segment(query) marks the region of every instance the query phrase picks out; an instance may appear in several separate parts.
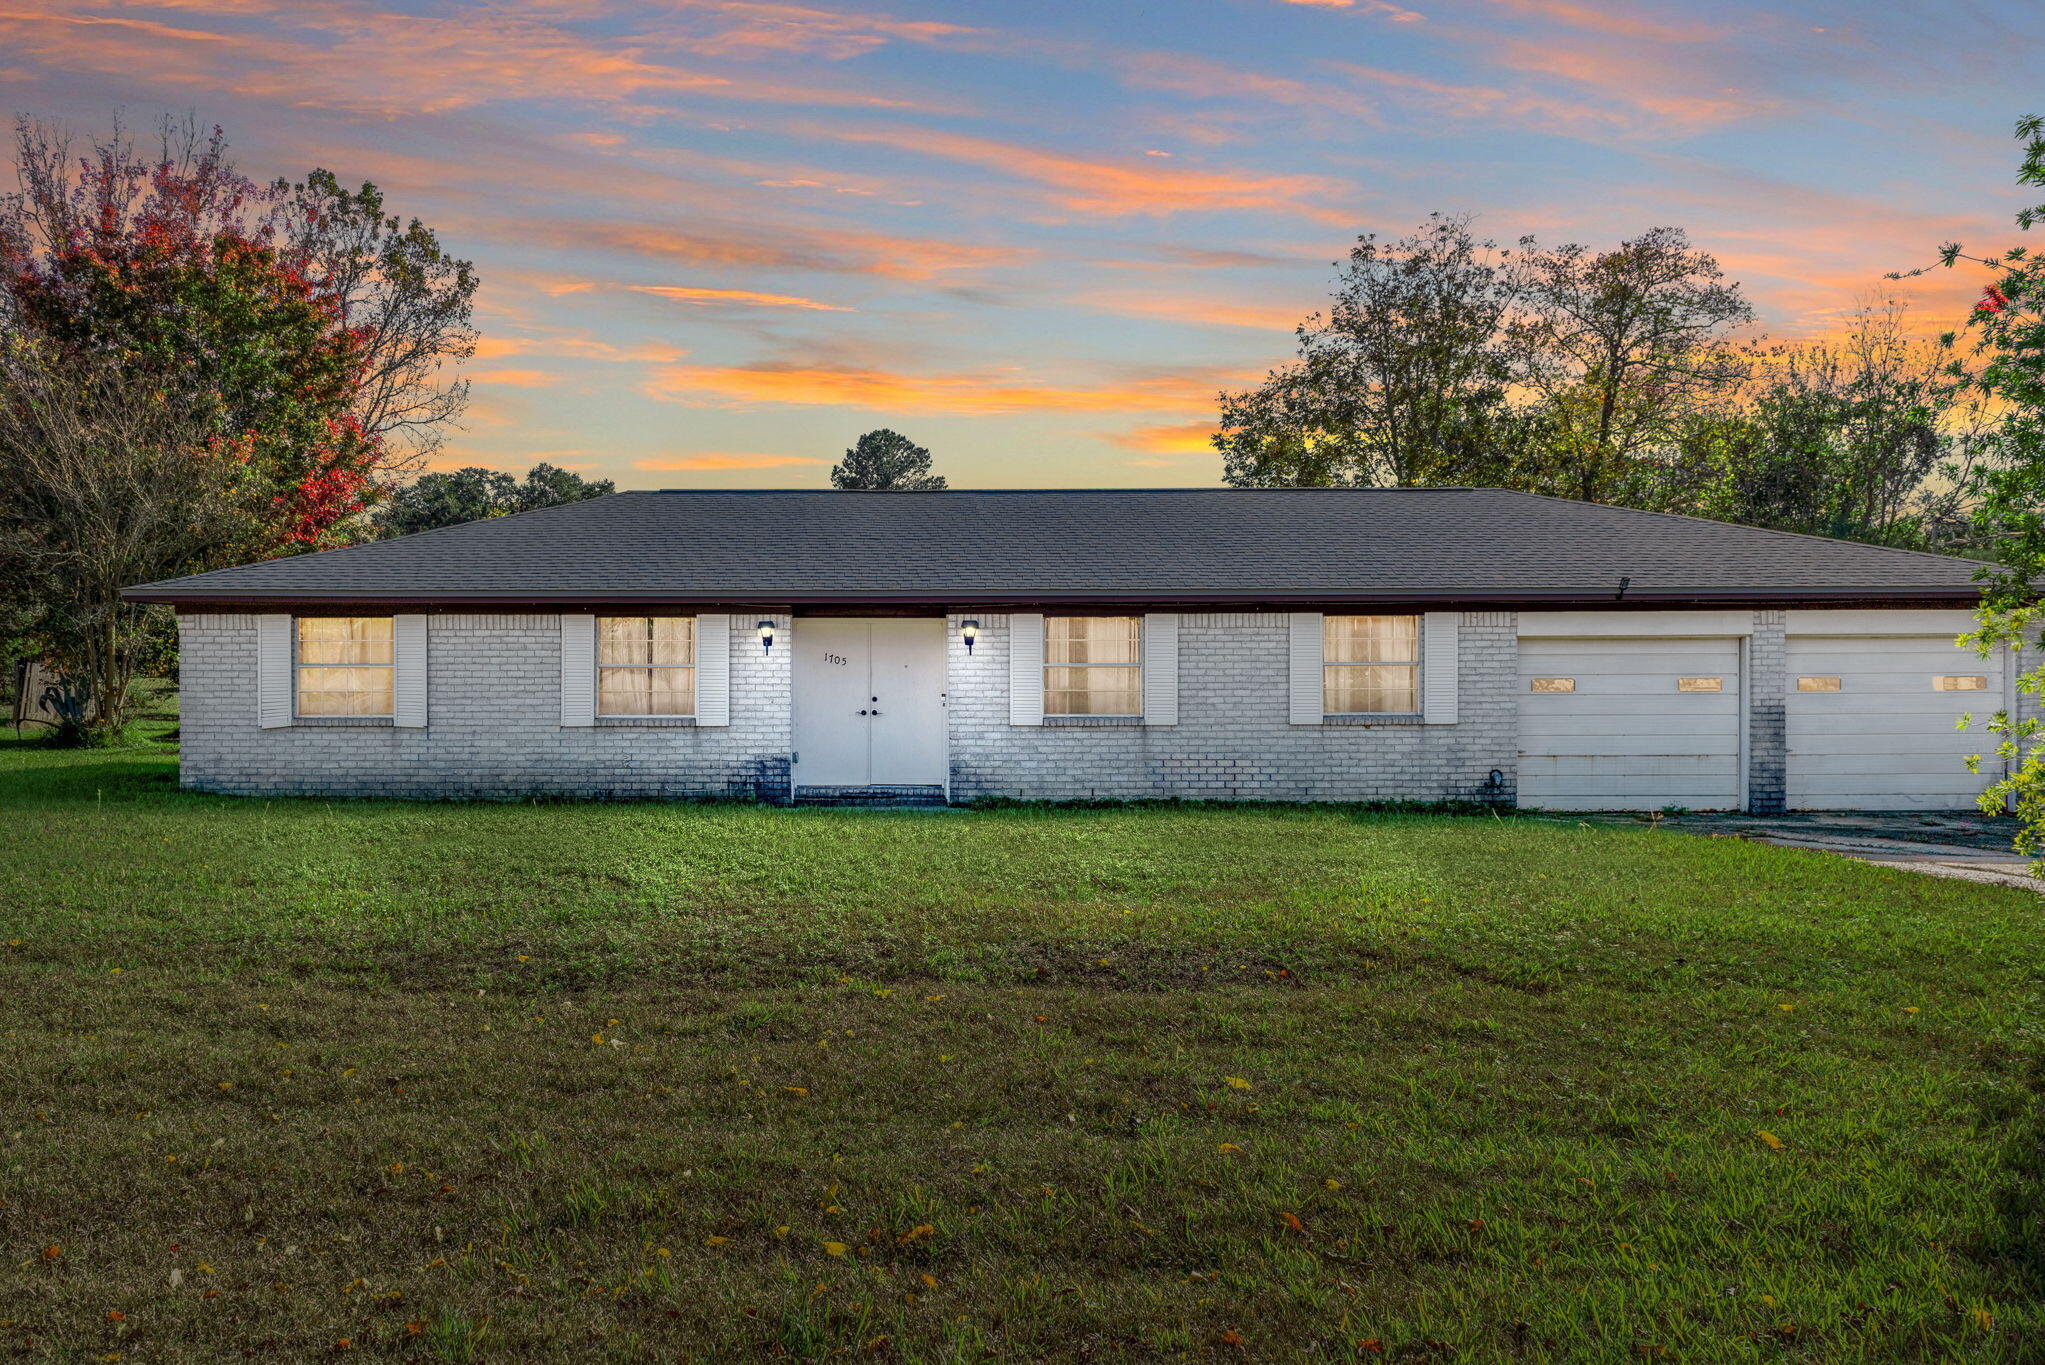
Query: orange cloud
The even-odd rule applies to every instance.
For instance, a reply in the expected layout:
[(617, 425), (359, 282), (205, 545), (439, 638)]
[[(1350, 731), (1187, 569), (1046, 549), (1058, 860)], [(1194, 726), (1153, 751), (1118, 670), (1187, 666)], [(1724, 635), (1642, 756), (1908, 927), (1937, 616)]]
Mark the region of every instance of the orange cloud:
[(685, 46), (701, 55), (742, 58), (796, 54), (841, 60), (865, 54), (894, 40), (925, 44), (974, 35), (982, 31), (939, 21), (904, 21), (876, 15), (842, 13), (789, 4), (758, 3), (753, 0), (680, 0), (679, 8), (729, 19), (732, 23), (705, 36), (687, 40)]
[(560, 382), (562, 377), (551, 372), (534, 369), (512, 368), (470, 370), (463, 376), (476, 384), (523, 388), (549, 387)]
[(1663, 42), (1702, 42), (1724, 36), (1726, 30), (1709, 28), (1693, 24), (1674, 24), (1636, 13), (1627, 13), (1610, 4), (1595, 8), (1565, 0), (1488, 0), (1496, 7), (1563, 25), (1601, 34)]
[(1105, 216), (1168, 216), (1175, 213), (1250, 210), (1266, 214), (1287, 213), (1346, 226), (1354, 218), (1321, 202), (1345, 193), (1348, 187), (1333, 178), (1305, 175), (1267, 175), (1182, 168), (1157, 163), (1098, 160), (932, 129), (817, 126), (806, 131), (854, 144), (875, 144), (973, 165), (1048, 188), (1053, 204), (1075, 213)]
[(516, 356), (556, 356), (613, 363), (673, 364), (686, 357), (689, 352), (684, 348), (653, 342), (630, 345), (615, 345), (577, 332), (534, 336), (485, 335), (476, 342), (475, 358), (479, 360), (499, 360)]
[(1324, 83), (1313, 83), (1264, 74), (1178, 53), (1132, 53), (1116, 63), (1123, 80), (1132, 86), (1209, 98), (1252, 98), (1287, 107), (1325, 110), (1352, 118), (1375, 119), (1376, 111), (1370, 102), (1351, 91)]
[(1622, 132), (1639, 129), (1638, 119), (1627, 110), (1523, 90), (1508, 90), (1501, 87), (1446, 83), (1408, 73), (1337, 62), (1330, 67), (1372, 84), (1403, 103), (1425, 110), (1434, 115), (1491, 122), (1503, 121), (1573, 135)]
[(655, 260), (728, 268), (792, 269), (873, 275), (917, 282), (941, 273), (1016, 263), (1030, 253), (1022, 248), (941, 241), (854, 230), (810, 229), (765, 223), (746, 226), (718, 223), (683, 226), (628, 222), (544, 221), (527, 219), (506, 226), (525, 240), (579, 250), (598, 249)]
[(790, 466), (823, 464), (828, 462), (818, 457), (760, 453), (726, 452), (706, 452), (685, 456), (643, 458), (632, 462), (635, 469), (652, 472), (704, 471), (763, 469)]
[(57, 0), (42, 9), (0, 11), (0, 47), (58, 68), (129, 78), (143, 71), (165, 84), (386, 118), (453, 111), (545, 92), (551, 97), (645, 112), (639, 101), (690, 97), (772, 104), (958, 111), (952, 107), (846, 89), (811, 80), (784, 84), (726, 76), (650, 59), (647, 41), (592, 36), (531, 16), (498, 10), (484, 23), (458, 10), (442, 15), (409, 14), (320, 0), (278, 0), (252, 8), (239, 2), (169, 4), (198, 24), (216, 15), (260, 15), (270, 26), (264, 33), (172, 26), (87, 12), (76, 0)]
[(1236, 327), (1292, 332), (1313, 309), (1309, 306), (1291, 307), (1198, 297), (1159, 297), (1110, 291), (1085, 295), (1073, 300), (1087, 307), (1121, 315), (1200, 325)]
[[(1198, 453), (1214, 454), (1211, 440), (1216, 426), (1210, 419), (1183, 423), (1146, 426), (1107, 435), (1109, 440), (1127, 448), (1163, 454), (1180, 455)], [(1160, 467), (1176, 462), (1160, 459), (1129, 463), (1147, 467)]]
[[(1361, 7), (1368, 12), (1378, 14), (1394, 22), (1407, 23), (1424, 21), (1424, 15), (1381, 0), (1361, 0)], [(1281, 0), (1281, 2), (1301, 6), (1337, 9), (1350, 9), (1359, 7), (1359, 0)]]
[(850, 312), (851, 308), (821, 302), (798, 296), (731, 289), (657, 285), (629, 285), (623, 287), (630, 291), (697, 305), (730, 305), (760, 307), (780, 307), (819, 311)]
[(759, 404), (838, 406), (894, 413), (996, 415), (1034, 412), (1177, 411), (1211, 405), (1219, 381), (1204, 375), (1165, 375), (1091, 387), (1023, 382), (1006, 373), (913, 374), (858, 367), (772, 361), (736, 366), (676, 366), (657, 369), (646, 387), (650, 397), (694, 406), (743, 407)]

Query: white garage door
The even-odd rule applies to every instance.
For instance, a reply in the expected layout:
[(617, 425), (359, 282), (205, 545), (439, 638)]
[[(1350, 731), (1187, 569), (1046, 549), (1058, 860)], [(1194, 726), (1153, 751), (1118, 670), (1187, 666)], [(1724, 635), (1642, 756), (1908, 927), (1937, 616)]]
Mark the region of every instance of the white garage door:
[[(2002, 659), (1982, 657), (1953, 645), (1951, 637), (1790, 636), (1788, 643), (1787, 800), (1791, 809), (1956, 810), (1972, 808), (1986, 784), (2000, 774), (2000, 761), (1992, 756), (1997, 738), (1981, 728), (2004, 704)], [(1964, 761), (1969, 754), (1984, 754), (1982, 775), (1968, 772)], [(1970, 713), (1976, 721), (1967, 731), (1956, 730), (1957, 718)]]
[(1519, 644), (1520, 803), (1530, 806), (1575, 810), (1730, 809), (1741, 805), (1739, 644), (1734, 639), (1520, 639)]

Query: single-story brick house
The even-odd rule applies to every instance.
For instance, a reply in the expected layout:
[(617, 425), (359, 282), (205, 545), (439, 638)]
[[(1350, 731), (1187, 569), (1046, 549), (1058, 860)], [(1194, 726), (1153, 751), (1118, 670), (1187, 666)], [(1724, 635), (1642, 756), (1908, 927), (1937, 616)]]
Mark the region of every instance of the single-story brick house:
[(174, 605), (181, 624), (183, 783), (213, 792), (441, 797), (750, 795), (769, 800), (1039, 798), (1479, 799), (1553, 808), (1965, 809), (1988, 779), (1964, 765), (1991, 737), (1955, 731), (1956, 717), (2014, 705), (2015, 661), (1955, 647), (1978, 595), (1969, 561), (1498, 490), (1494, 488), (947, 492), (642, 492), (142, 586), (130, 598)]

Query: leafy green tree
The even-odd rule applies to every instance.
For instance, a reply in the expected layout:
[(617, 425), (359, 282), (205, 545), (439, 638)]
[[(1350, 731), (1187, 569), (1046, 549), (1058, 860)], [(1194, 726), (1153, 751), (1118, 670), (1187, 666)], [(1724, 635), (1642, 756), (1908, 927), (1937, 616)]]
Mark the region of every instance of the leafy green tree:
[(947, 487), (944, 476), (931, 474), (932, 460), (931, 453), (893, 430), (879, 429), (862, 435), (853, 448), (846, 451), (844, 460), (831, 469), (831, 480), (836, 489), (856, 491), (937, 491)]
[(1727, 339), (1731, 330), (1753, 321), (1753, 310), (1713, 257), (1692, 247), (1682, 228), (1658, 227), (1603, 253), (1575, 243), (1527, 253), (1522, 300), (1506, 327), (1519, 358), (1518, 381), (1537, 397), (1547, 438), (1538, 458), (1520, 471), (1521, 484), (1588, 501), (1635, 501), (1640, 495), (1638, 460), (1663, 452), (1693, 415), (1725, 400), (1749, 372), (1748, 358)]
[(1223, 393), (1216, 447), (1224, 456), (1224, 481), (1237, 486), (1405, 485), (1492, 482), (1504, 477), (1518, 432), (1507, 398), (1514, 370), (1503, 327), (1524, 286), (1515, 253), (1474, 237), (1467, 219), (1437, 215), (1411, 234), (1387, 243), (1368, 233), (1358, 240), (1340, 274), (1330, 312), (1309, 318), (1298, 330), (1298, 358), (1251, 391)]
[[(0, 350), (37, 362), (10, 375), (17, 396), (35, 393), (44, 413), (71, 412), (63, 426), (91, 451), (94, 432), (127, 432), (105, 440), (109, 470), (140, 469), (146, 443), (149, 476), (101, 482), (91, 491), (109, 525), (158, 525), (163, 511), (181, 508), (161, 470), (188, 459), (194, 488), (205, 486), (231, 449), (233, 515), (196, 517), (207, 538), (162, 538), (188, 553), (182, 565), (151, 559), (157, 578), (228, 562), (342, 544), (360, 533), (364, 508), (460, 412), (466, 391), (440, 371), (472, 352), (473, 271), (447, 255), (427, 228), (390, 217), (373, 185), (349, 192), (319, 170), (300, 185), (259, 186), (234, 169), (223, 134), (165, 122), (156, 156), (143, 155), (120, 127), (81, 157), (50, 127), (22, 118), (15, 129), (18, 191), (0, 198)], [(94, 645), (76, 632), (143, 629), (155, 620), (110, 597), (84, 604), (59, 572), (19, 572), (13, 609), (63, 674), (63, 682), (116, 723), (122, 705), (113, 674), (87, 658)], [(116, 408), (155, 412), (150, 393), (179, 405), (178, 413), (158, 413), (147, 443), (112, 416)], [(104, 505), (117, 497), (165, 500), (160, 507)], [(65, 389), (35, 367), (68, 373), (79, 387)], [(94, 574), (94, 592), (114, 593), (120, 582)], [(9, 508), (63, 505), (58, 494)]]
[(1902, 305), (1862, 306), (1838, 338), (1756, 352), (1756, 367), (1736, 409), (1705, 412), (1680, 436), (1675, 464), (1685, 467), (1689, 509), (1704, 516), (1751, 525), (1912, 548), (1937, 549), (1957, 539), (1970, 496), (1966, 473), (1984, 451), (1984, 411), (1954, 374), (1952, 344), (1913, 339)]
[(530, 469), (522, 482), (507, 473), (471, 466), (448, 472), (427, 473), (393, 491), (372, 516), (378, 533), (388, 537), (530, 511), (610, 494), (616, 490), (613, 480), (586, 481), (577, 474), (543, 462)]

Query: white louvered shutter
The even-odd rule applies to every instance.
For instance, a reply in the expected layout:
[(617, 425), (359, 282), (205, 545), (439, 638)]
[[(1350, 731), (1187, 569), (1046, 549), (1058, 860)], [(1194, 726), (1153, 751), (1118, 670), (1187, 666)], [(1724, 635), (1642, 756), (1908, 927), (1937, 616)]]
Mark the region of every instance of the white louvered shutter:
[(1143, 721), (1146, 725), (1169, 726), (1178, 723), (1179, 615), (1175, 613), (1149, 613), (1143, 619), (1142, 664)]
[(695, 721), (698, 726), (728, 726), (730, 722), (730, 693), (731, 615), (697, 615), (695, 629)]
[(256, 684), (258, 725), (263, 728), (281, 728), (291, 726), (294, 715), (294, 677), (293, 618), (290, 614), (267, 613), (256, 616)]
[(425, 728), (428, 723), (428, 617), (420, 614), (406, 614), (393, 617), (393, 725), (402, 728)]
[(1289, 721), (1296, 725), (1321, 725), (1324, 719), (1324, 615), (1316, 612), (1294, 612), (1289, 615)]
[(563, 615), (560, 619), (561, 654), (561, 724), (565, 727), (589, 727), (595, 724), (596, 696), (596, 618), (592, 615)]
[(1458, 685), (1460, 612), (1430, 612), (1423, 615), (1422, 638), (1423, 721), (1427, 724), (1456, 724), (1458, 717)]
[(1040, 726), (1044, 718), (1044, 659), (1045, 619), (1042, 614), (1014, 614), (1010, 616), (1009, 705), (1010, 725)]

